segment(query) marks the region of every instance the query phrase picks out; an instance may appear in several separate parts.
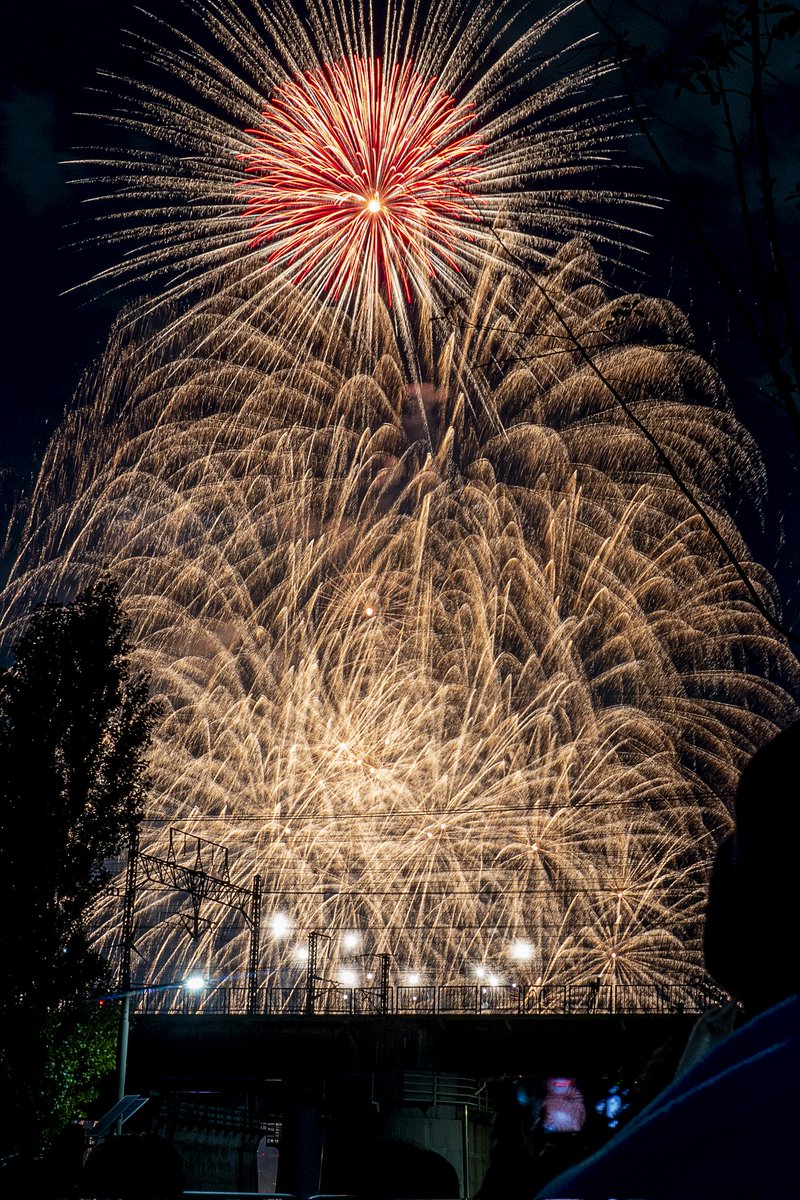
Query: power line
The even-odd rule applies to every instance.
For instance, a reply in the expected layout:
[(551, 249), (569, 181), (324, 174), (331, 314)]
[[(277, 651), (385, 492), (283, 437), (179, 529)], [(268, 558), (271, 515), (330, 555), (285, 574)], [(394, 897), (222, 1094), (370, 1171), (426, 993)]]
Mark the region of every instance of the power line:
[[(145, 817), (142, 823), (157, 824), (171, 824), (177, 820), (188, 821), (195, 819), (204, 822), (212, 821), (259, 822), (266, 825), (271, 822), (294, 821), (327, 821), (394, 820), (399, 817), (442, 818), (454, 819), (478, 815), (490, 814), (494, 817), (519, 813), (530, 816), (549, 817), (555, 811), (569, 811), (577, 813), (589, 808), (612, 809), (624, 807), (635, 807), (641, 810), (643, 804), (651, 804), (650, 812), (658, 812), (660, 807), (667, 807), (675, 797), (668, 800), (660, 798), (657, 802), (631, 798), (613, 800), (597, 799), (574, 802), (549, 803), (544, 810), (529, 806), (478, 806), (467, 809), (398, 810), (360, 813), (347, 813), (337, 812), (321, 815), (317, 813), (266, 813), (259, 815), (188, 813), (181, 816)], [(682, 791), (679, 799), (705, 799), (714, 794), (710, 788), (705, 792), (688, 794)]]
[(670, 477), (701, 518), (743, 584), (756, 609), (774, 630), (796, 645), (800, 645), (800, 635), (787, 628), (770, 613), (732, 548), (705, 507), (685, 482), (656, 437), (638, 416), (596, 363), (594, 355), (588, 351), (541, 280), (504, 242), (497, 229), (488, 223), (479, 209), (480, 220), (495, 238), (508, 258), (522, 271), (542, 297), (582, 360), (612, 396), (628, 419), (639, 431), (651, 446)]

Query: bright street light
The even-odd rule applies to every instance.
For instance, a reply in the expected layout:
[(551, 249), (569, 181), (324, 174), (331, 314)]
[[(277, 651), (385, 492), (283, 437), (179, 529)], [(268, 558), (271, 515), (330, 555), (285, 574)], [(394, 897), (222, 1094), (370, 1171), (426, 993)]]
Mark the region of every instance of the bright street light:
[[(182, 988), (192, 993), (197, 993), (208, 985), (208, 980), (198, 973), (194, 972), (181, 982), (168, 984), (153, 984), (132, 988), (123, 992), (113, 993), (105, 998), (122, 1000), (118, 1044), (118, 1074), (117, 1103), (121, 1102), (125, 1096), (130, 1019), (130, 1007), (131, 997), (145, 994), (152, 991), (180, 990)], [(121, 1134), (122, 1120), (117, 1122), (116, 1133)]]
[(291, 930), (291, 922), (288, 916), (280, 912), (276, 912), (271, 919), (271, 929), (272, 933), (275, 938), (284, 938), (288, 936)]

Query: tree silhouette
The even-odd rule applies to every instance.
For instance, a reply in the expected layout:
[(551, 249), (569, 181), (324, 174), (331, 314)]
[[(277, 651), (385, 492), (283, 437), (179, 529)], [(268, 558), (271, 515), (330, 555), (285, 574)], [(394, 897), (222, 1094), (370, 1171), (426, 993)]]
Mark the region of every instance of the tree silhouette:
[(67, 606), (49, 604), (35, 611), (13, 649), (15, 662), (0, 674), (0, 896), (4, 917), (0, 931), (0, 1081), (12, 1114), (2, 1139), (11, 1149), (39, 1153), (85, 1099), (93, 1083), (113, 1062), (113, 1037), (107, 1014), (86, 999), (105, 982), (105, 962), (90, 946), (88, 908), (109, 880), (106, 861), (119, 852), (140, 820), (147, 779), (145, 757), (155, 713), (146, 678), (132, 672), (128, 628), (115, 582), (101, 577)]

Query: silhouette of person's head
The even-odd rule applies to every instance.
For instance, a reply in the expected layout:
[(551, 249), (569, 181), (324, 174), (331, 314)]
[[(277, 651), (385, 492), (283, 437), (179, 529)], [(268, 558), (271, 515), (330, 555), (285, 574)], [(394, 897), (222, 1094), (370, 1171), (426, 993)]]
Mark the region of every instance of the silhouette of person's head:
[(735, 798), (735, 832), (720, 845), (711, 880), (705, 928), (705, 960), (710, 974), (752, 1014), (800, 991), (800, 959), (795, 946), (800, 917), (800, 835), (800, 721), (776, 736), (753, 756), (743, 771)]

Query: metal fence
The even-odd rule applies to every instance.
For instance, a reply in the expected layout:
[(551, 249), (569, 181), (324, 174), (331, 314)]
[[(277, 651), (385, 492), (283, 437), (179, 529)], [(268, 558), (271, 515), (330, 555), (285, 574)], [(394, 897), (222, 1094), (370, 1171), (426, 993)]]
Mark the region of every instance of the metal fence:
[(248, 988), (218, 985), (196, 994), (180, 989), (143, 991), (134, 997), (134, 1008), (142, 1014), (201, 1014), (232, 1015), (248, 1013), (268, 1017), (304, 1016), (313, 1017), (338, 1016), (355, 1017), (376, 1016), (578, 1016), (700, 1013), (725, 999), (702, 981), (678, 985), (570, 984), (526, 985), (434, 984), (390, 987), (384, 992), (372, 987), (346, 987), (322, 983), (312, 989), (299, 985), (293, 988), (263, 987), (255, 991), (255, 1006)]

